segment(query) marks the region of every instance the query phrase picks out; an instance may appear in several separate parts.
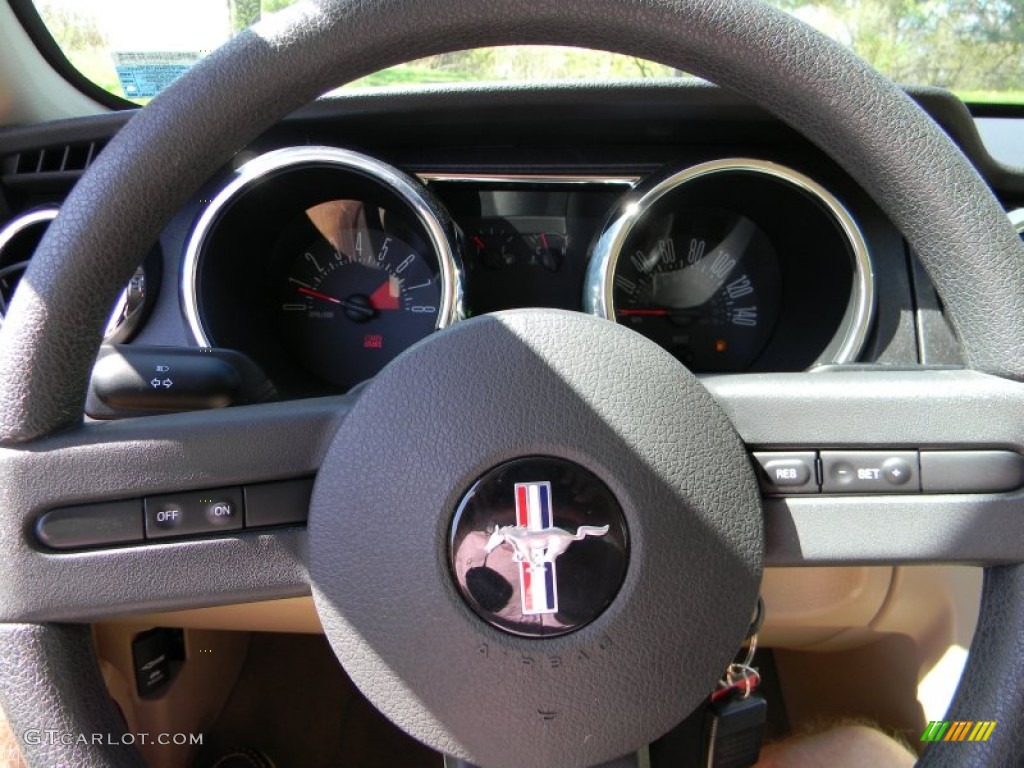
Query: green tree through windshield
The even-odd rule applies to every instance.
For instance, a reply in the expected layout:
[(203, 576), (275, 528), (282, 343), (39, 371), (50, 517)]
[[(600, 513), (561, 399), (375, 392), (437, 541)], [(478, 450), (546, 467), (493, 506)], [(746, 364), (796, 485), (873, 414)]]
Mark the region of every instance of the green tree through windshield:
[[(948, 87), (967, 101), (1024, 104), (1024, 11), (1021, 0), (770, 0), (777, 5), (844, 44), (897, 82)], [(177, 0), (174, 4), (152, 0), (35, 0), (42, 17), (71, 62), (89, 78), (112, 93), (143, 102), (163, 86), (200, 57), (246, 27), (293, 4), (297, 0)], [(682, 77), (686, 74), (646, 60), (578, 49), (522, 46), (471, 50), (433, 56), (378, 72), (349, 85), (368, 87), (446, 82)], [(139, 82), (162, 67), (167, 71), (143, 87), (130, 78), (138, 73)]]

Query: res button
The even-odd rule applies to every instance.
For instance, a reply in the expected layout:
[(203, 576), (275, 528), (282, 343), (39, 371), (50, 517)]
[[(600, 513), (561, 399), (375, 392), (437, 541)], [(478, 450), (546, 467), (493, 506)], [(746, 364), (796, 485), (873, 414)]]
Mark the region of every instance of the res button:
[(819, 489), (816, 467), (816, 452), (757, 452), (753, 454), (759, 468), (759, 479), (763, 492), (767, 494), (786, 494), (817, 493)]

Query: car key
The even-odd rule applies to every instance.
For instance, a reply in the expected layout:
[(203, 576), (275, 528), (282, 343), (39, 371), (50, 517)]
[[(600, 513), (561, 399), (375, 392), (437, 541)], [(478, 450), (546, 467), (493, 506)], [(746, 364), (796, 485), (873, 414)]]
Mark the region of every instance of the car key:
[(767, 711), (767, 703), (763, 696), (755, 692), (745, 696), (738, 690), (730, 695), (710, 704), (708, 711), (704, 753), (707, 757), (706, 768), (748, 768), (757, 762), (765, 730)]

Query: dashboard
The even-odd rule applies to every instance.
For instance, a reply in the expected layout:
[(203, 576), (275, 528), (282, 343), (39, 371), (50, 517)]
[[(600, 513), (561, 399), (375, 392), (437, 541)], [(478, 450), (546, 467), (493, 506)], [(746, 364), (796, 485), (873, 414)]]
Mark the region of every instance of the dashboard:
[[(122, 293), (107, 328), (107, 344), (230, 350), (266, 378), (274, 397), (293, 398), (345, 392), (372, 377), (415, 342), (466, 317), (524, 307), (549, 307), (595, 315), (636, 329), (699, 374), (802, 370), (841, 364), (956, 364), (958, 351), (925, 276), (893, 227), (850, 178), (812, 147), (764, 114), (713, 87), (674, 89), (679, 105), (667, 114), (663, 89), (621, 89), (638, 103), (628, 116), (594, 122), (587, 113), (606, 109), (614, 97), (604, 89), (567, 91), (560, 95), (580, 102), (579, 113), (556, 126), (532, 119), (529, 108), (553, 98), (550, 89), (494, 94), (484, 90), (437, 96), (426, 109), (422, 94), (342, 97), (304, 110), (243, 151), (182, 208)], [(79, 120), (69, 133), (83, 138), (9, 152), (0, 161), (13, 212), (0, 230), (0, 299), (7, 301), (35, 245), (58, 210), (62, 189), (103, 146), (121, 117)], [(467, 130), (458, 117), (474, 105), (487, 134)], [(420, 122), (415, 141), (395, 127), (412, 110)], [(156, 366), (154, 378), (136, 382), (148, 391), (171, 388)]]

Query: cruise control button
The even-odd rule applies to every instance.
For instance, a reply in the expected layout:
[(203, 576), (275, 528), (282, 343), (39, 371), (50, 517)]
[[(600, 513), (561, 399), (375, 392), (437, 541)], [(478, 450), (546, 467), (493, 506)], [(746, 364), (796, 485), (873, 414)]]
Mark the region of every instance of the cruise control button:
[(242, 492), (240, 488), (221, 488), (210, 490), (178, 493), (149, 497), (144, 500), (145, 514), (145, 531), (147, 539), (207, 534), (242, 528)]
[(753, 455), (760, 468), (758, 473), (763, 493), (771, 494), (785, 494), (816, 493), (819, 489), (816, 470), (816, 452), (758, 452)]
[(905, 459), (894, 457), (886, 460), (882, 465), (883, 475), (886, 481), (893, 485), (903, 485), (909, 482), (913, 474), (913, 469)]
[(825, 464), (826, 479), (825, 484), (826, 491), (830, 488), (845, 488), (853, 484), (857, 479), (857, 469), (855, 465), (846, 461), (835, 461)]
[(178, 528), (184, 520), (184, 511), (179, 504), (172, 502), (167, 502), (157, 505), (152, 514), (152, 518), (157, 528), (164, 530), (172, 530)]
[(917, 451), (820, 451), (823, 473), (822, 491), (826, 493), (911, 493), (920, 491)]
[(205, 507), (205, 512), (206, 518), (210, 523), (219, 527), (228, 527), (237, 517), (237, 511), (236, 507), (232, 501), (228, 499), (221, 499), (208, 502)]
[(1014, 452), (1002, 450), (975, 450), (971, 451), (921, 451), (922, 488), (929, 493), (997, 493), (1015, 490), (1024, 486), (1024, 456)]

